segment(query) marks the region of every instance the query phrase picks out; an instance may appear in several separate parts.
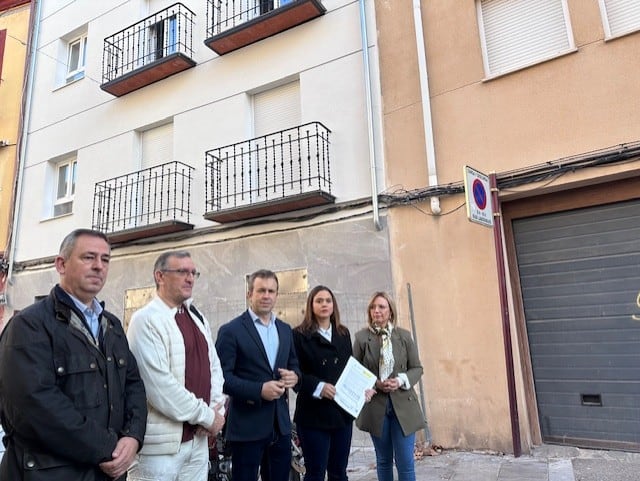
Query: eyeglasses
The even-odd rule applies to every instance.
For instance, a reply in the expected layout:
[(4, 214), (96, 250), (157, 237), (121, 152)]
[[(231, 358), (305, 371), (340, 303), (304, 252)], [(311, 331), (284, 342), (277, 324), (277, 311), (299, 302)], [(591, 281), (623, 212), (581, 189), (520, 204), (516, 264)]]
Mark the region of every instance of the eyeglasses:
[(166, 272), (175, 273), (181, 276), (182, 277), (187, 277), (191, 275), (197, 280), (200, 276), (200, 272), (195, 270), (179, 269), (163, 269), (162, 272)]

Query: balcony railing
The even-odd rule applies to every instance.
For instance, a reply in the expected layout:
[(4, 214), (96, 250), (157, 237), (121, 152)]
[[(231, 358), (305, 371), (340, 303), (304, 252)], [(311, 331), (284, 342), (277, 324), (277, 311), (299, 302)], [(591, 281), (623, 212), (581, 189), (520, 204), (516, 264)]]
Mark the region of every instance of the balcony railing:
[(219, 222), (226, 222), (256, 217), (330, 203), (335, 199), (331, 194), (331, 177), (329, 151), (329, 130), (318, 121), (215, 149), (206, 152), (205, 172), (206, 192), (205, 218)]
[(207, 39), (203, 43), (220, 55), (225, 54), (311, 20), (325, 13), (326, 9), (319, 0), (207, 0)]
[(93, 228), (107, 234), (112, 242), (122, 242), (139, 238), (192, 229), (193, 225), (189, 224), (190, 218), (191, 191), (193, 167), (175, 161), (95, 183), (93, 207)]
[(102, 89), (116, 96), (121, 96), (194, 66), (192, 42), (192, 33), (195, 14), (183, 4), (176, 3), (104, 39), (102, 71)]

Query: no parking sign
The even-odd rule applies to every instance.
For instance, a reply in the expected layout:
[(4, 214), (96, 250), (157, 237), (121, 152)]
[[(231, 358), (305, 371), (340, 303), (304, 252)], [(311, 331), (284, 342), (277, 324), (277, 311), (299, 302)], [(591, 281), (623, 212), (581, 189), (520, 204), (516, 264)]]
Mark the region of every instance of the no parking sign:
[(467, 216), (469, 220), (489, 227), (493, 227), (493, 213), (489, 177), (482, 173), (468, 166), (464, 166), (464, 182), (466, 201)]

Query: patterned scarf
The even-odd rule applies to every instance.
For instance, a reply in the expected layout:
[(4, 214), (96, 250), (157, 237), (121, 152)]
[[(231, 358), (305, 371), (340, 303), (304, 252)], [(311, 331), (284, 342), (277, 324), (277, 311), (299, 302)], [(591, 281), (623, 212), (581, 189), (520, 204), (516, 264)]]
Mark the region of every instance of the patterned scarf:
[(373, 331), (381, 337), (381, 348), (379, 366), (379, 378), (383, 381), (391, 376), (394, 366), (394, 360), (389, 328), (382, 328), (376, 327)]

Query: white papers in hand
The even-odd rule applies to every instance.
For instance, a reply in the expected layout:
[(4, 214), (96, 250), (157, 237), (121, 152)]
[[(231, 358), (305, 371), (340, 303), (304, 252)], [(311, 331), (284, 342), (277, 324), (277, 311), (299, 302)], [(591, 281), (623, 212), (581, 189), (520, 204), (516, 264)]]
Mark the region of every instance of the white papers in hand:
[(365, 403), (365, 390), (370, 389), (375, 385), (376, 376), (370, 371), (357, 361), (354, 357), (350, 357), (346, 365), (335, 386), (336, 390), (335, 401), (338, 405), (354, 417), (358, 416)]

